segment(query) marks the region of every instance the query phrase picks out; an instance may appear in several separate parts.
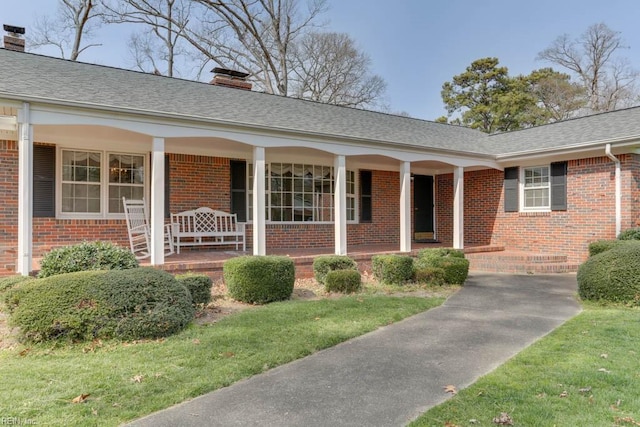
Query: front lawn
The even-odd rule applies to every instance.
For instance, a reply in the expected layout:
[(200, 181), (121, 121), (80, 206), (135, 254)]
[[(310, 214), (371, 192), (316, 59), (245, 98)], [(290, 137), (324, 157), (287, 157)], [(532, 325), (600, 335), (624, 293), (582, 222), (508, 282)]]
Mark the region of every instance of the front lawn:
[(640, 426), (640, 309), (601, 307), (586, 303), (585, 310), (549, 335), (517, 355), (511, 360), (444, 403), (423, 414), (412, 426), (496, 426), (500, 425), (573, 427), (578, 426)]
[(30, 346), (16, 345), (0, 351), (0, 417), (13, 423), (47, 425), (116, 425), (170, 406), (310, 354), (441, 304), (445, 298), (427, 298), (356, 295), (342, 298), (276, 303), (234, 314), (215, 323), (191, 326), (183, 332), (165, 339), (130, 343), (111, 341), (62, 346), (49, 343)]

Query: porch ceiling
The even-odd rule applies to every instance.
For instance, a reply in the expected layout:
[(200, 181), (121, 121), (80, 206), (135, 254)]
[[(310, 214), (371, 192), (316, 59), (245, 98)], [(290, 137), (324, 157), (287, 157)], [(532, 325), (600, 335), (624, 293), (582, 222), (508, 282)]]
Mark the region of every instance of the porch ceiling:
[(16, 128), (17, 110), (13, 107), (0, 105), (0, 139), (17, 139), (17, 126)]

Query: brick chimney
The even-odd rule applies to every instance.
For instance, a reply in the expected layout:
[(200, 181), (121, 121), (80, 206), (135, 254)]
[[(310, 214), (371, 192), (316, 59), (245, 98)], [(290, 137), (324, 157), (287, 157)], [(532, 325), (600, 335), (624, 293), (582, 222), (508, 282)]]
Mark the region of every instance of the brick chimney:
[(4, 30), (8, 33), (4, 37), (4, 49), (11, 50), (21, 52), (25, 52), (25, 41), (23, 37), (25, 33), (25, 27), (18, 27), (5, 24), (3, 26)]
[(210, 83), (214, 85), (234, 88), (251, 91), (252, 87), (252, 82), (247, 81), (248, 73), (217, 67), (212, 70), (214, 77)]

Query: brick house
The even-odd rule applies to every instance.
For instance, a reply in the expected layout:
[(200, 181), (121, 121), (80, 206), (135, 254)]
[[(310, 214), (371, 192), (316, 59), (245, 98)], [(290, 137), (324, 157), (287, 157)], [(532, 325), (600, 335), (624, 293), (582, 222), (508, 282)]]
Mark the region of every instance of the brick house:
[(30, 273), (33, 259), (52, 248), (85, 240), (109, 240), (127, 246), (127, 233), (120, 199), (146, 197), (150, 202), (152, 229), (151, 264), (164, 265), (162, 226), (169, 213), (205, 206), (235, 213), (247, 223), (249, 252), (261, 256), (276, 248), (332, 247), (335, 253), (345, 254), (350, 246), (373, 244), (395, 245), (401, 252), (409, 252), (414, 242), (436, 240), (447, 246), (502, 246), (507, 250), (563, 254), (575, 264), (586, 257), (589, 242), (614, 237), (621, 230), (635, 226), (639, 216), (640, 108), (631, 108), (508, 133), (488, 135), (471, 129), (397, 116), (315, 103), (224, 86), (248, 86), (241, 76), (223, 71), (208, 84), (0, 49), (0, 186), (4, 198), (0, 212), (0, 273)]

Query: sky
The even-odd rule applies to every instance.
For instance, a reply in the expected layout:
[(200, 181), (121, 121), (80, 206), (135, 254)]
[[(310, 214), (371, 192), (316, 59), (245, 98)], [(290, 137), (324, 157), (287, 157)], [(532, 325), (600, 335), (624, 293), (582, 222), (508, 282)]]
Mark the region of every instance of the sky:
[[(629, 59), (633, 66), (640, 69), (640, 0), (481, 0), (328, 0), (329, 10), (322, 18), (327, 23), (324, 30), (348, 33), (371, 58), (372, 64), (371, 72), (382, 77), (387, 83), (386, 100), (391, 112), (406, 113), (416, 118), (431, 120), (446, 114), (440, 95), (442, 84), (461, 72), (475, 60), (484, 57), (498, 57), (500, 65), (508, 67), (510, 75), (527, 74), (536, 69), (553, 65), (536, 59), (536, 55), (564, 33), (576, 38), (592, 24), (603, 22), (612, 29), (619, 32), (628, 47), (621, 54)], [(79, 57), (81, 61), (126, 68), (130, 68), (132, 63), (127, 51), (126, 42), (131, 31), (119, 26), (108, 26), (97, 36), (102, 46), (89, 49)], [(26, 37), (37, 15), (56, 14), (57, 0), (0, 0), (0, 23), (27, 27)], [(54, 55), (55, 51), (40, 50), (35, 52)]]

